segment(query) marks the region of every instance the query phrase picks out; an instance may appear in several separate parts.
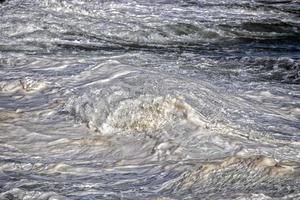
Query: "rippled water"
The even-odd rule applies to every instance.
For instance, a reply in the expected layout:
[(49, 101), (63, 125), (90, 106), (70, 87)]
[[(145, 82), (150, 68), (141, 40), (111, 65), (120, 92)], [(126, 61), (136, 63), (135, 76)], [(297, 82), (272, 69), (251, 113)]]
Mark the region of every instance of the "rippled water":
[(296, 0), (224, 0), (220, 1), (192, 0), (118, 0), (8, 0), (0, 4), (0, 199), (300, 199), (300, 3)]

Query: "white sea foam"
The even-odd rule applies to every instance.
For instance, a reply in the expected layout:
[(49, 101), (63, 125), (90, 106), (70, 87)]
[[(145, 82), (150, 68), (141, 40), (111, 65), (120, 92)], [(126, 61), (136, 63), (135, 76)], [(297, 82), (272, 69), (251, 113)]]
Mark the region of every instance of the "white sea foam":
[(32, 93), (37, 92), (45, 88), (47, 84), (42, 80), (36, 80), (29, 78), (24, 78), (19, 80), (15, 80), (1, 81), (0, 84), (0, 92), (5, 93), (23, 92), (24, 93)]

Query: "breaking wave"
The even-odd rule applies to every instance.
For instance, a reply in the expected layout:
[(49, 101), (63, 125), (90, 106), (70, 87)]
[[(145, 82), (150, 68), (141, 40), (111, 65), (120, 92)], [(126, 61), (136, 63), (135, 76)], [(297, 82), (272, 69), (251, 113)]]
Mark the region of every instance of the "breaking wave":
[(66, 111), (83, 121), (86, 122), (89, 128), (96, 130), (104, 134), (111, 131), (118, 132), (122, 132), (127, 131), (132, 133), (137, 132), (149, 132), (158, 130), (176, 123), (180, 123), (181, 120), (189, 120), (190, 122), (199, 123), (195, 125), (204, 125), (204, 122), (199, 120), (195, 120), (195, 115), (191, 106), (184, 102), (183, 98), (169, 96), (161, 97), (154, 97), (150, 95), (144, 95), (134, 99), (125, 99), (119, 102), (115, 103), (114, 107), (106, 103), (103, 106), (103, 101), (99, 101), (99, 99), (95, 99), (96, 101), (85, 99), (80, 97), (71, 99), (66, 105), (64, 109)]

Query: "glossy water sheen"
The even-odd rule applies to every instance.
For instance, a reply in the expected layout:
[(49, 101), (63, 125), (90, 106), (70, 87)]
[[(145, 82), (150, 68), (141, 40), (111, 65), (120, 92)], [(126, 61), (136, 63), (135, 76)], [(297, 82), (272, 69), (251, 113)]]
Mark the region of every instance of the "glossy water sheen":
[(8, 0), (0, 5), (0, 199), (300, 199), (300, 5), (298, 0), (225, 0), (221, 1), (189, 0), (140, 0), (134, 1), (118, 0)]

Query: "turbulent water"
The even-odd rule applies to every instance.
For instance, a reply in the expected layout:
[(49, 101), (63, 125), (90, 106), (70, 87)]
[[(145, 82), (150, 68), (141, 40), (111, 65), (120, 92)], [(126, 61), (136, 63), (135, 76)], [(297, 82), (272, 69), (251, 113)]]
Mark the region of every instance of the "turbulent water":
[(300, 2), (296, 0), (135, 0), (6, 0), (0, 4), (0, 199), (154, 199), (300, 199)]

